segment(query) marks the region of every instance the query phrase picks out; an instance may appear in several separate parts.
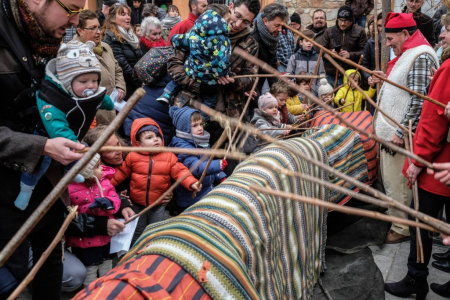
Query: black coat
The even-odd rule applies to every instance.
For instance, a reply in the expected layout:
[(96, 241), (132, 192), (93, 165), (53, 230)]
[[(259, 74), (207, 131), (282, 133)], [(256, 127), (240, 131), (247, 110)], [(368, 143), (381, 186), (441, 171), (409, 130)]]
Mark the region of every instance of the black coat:
[[(375, 62), (375, 41), (373, 38), (369, 39), (364, 48), (363, 53), (364, 56), (361, 65), (369, 69), (370, 70), (375, 70), (376, 67)], [(378, 52), (380, 65), (381, 63), (381, 35), (380, 38), (378, 42), (379, 46), (379, 50)], [(362, 72), (363, 76), (366, 81), (369, 76), (371, 75), (365, 72)]]
[(109, 45), (113, 51), (115, 59), (116, 59), (123, 71), (124, 78), (126, 83), (127, 92), (126, 99), (130, 97), (137, 88), (142, 86), (142, 83), (137, 79), (133, 78), (133, 69), (135, 64), (140, 60), (143, 55), (141, 48), (135, 49), (128, 43), (124, 39), (121, 43), (117, 38), (112, 32), (108, 31), (104, 36), (103, 41)]
[(448, 9), (446, 5), (442, 4), (438, 10), (437, 9), (435, 13), (433, 16), (433, 21), (435, 37), (435, 42), (438, 43), (441, 29), (443, 25), (442, 25), (441, 21), (441, 17), (446, 14), (448, 13)]
[(141, 4), (141, 6), (137, 9), (133, 7), (132, 6), (131, 13), (131, 23), (133, 26), (137, 24), (141, 24), (142, 20), (142, 13), (144, 5), (145, 4)]
[[(0, 200), (0, 239), (9, 239), (15, 234), (29, 216), (49, 193), (53, 187), (48, 177), (52, 171), (54, 181), (60, 180), (63, 169), (59, 163), (53, 163), (49, 170), (40, 180), (36, 186), (27, 209), (22, 211), (15, 207), (14, 202), (20, 190), (20, 178), (22, 172), (32, 173), (40, 161), (47, 138), (32, 134), (35, 126), (40, 119), (36, 106), (36, 97), (31, 87), (33, 79), (38, 85), (44, 76), (44, 68), (35, 66), (34, 59), (31, 53), (29, 42), (5, 14), (3, 9), (0, 9), (0, 85), (2, 92), (2, 107), (0, 114), (0, 186), (1, 193)], [(64, 207), (61, 201), (57, 201), (39, 223), (36, 230), (54, 222), (63, 219)]]
[[(425, 37), (432, 47), (434, 47), (435, 43), (436, 43), (435, 36), (433, 20), (432, 18), (428, 16), (421, 12), (421, 9), (420, 9), (412, 15), (416, 23), (417, 27)], [(405, 5), (402, 12), (406, 12), (407, 7)]]

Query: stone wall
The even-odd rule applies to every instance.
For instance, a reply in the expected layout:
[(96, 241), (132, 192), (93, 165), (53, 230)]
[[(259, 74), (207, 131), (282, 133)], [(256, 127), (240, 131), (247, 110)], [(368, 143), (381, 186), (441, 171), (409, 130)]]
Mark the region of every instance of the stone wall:
[[(316, 9), (322, 9), (326, 12), (328, 25), (329, 27), (335, 25), (338, 9), (345, 4), (345, 0), (281, 0), (281, 3), (287, 7), (288, 7), (290, 15), (295, 12), (300, 14), (302, 22), (302, 29), (312, 23), (312, 19), (313, 13)], [(379, 12), (381, 12), (381, 0), (377, 0), (378, 2)]]

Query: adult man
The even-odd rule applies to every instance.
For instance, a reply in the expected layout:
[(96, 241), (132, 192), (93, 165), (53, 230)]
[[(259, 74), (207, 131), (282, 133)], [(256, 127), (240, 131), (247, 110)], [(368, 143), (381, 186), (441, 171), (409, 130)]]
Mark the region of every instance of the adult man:
[[(386, 17), (385, 23), (386, 39), (386, 45), (391, 48), (397, 57), (388, 64), (387, 77), (401, 86), (405, 86), (419, 93), (424, 94), (430, 82), (430, 67), (437, 68), (438, 60), (433, 49), (419, 30), (411, 14), (397, 13), (389, 13)], [(395, 119), (405, 127), (409, 127), (409, 121), (412, 120), (412, 128), (414, 132), (419, 121), (423, 102), (421, 98), (393, 86), (385, 83), (382, 88), (378, 99), (380, 108)], [(408, 181), (401, 173), (405, 159), (404, 155), (382, 147), (380, 154), (380, 168), (384, 187), (387, 195), (406, 205), (410, 204), (413, 194), (407, 185)], [(398, 146), (404, 146), (404, 132), (381, 114), (377, 112), (374, 117), (375, 132), (378, 136)], [(409, 239), (409, 226), (393, 223), (386, 239), (385, 243), (397, 243)], [(389, 214), (406, 219), (407, 215), (393, 209), (389, 209)], [(374, 83), (380, 82), (377, 78), (373, 78)]]
[(313, 31), (315, 35), (315, 41), (320, 44), (322, 43), (323, 35), (325, 32), (327, 28), (326, 14), (324, 10), (320, 9), (318, 9), (314, 11), (313, 16), (313, 23), (305, 28)]
[[(229, 37), (231, 42), (232, 52), (230, 59), (229, 76), (220, 78), (217, 82), (224, 87), (218, 89), (218, 101), (216, 107), (216, 111), (225, 112), (228, 116), (235, 117), (239, 117), (243, 111), (246, 96), (245, 93), (250, 91), (255, 78), (246, 78), (232, 79), (231, 76), (238, 75), (255, 74), (259, 71), (256, 66), (251, 64), (235, 53), (234, 49), (239, 48), (245, 50), (251, 55), (256, 56), (258, 52), (258, 44), (251, 35), (252, 29), (250, 27), (255, 17), (259, 12), (261, 5), (259, 0), (236, 0), (234, 4), (230, 4), (231, 14), (230, 21), (228, 22), (230, 33)], [(168, 72), (175, 81), (183, 87), (183, 90), (179, 95), (188, 91), (196, 93), (200, 93), (203, 88), (199, 83), (187, 76), (184, 70), (184, 61), (186, 57), (185, 53), (175, 50), (174, 56), (170, 58), (168, 66)], [(220, 136), (222, 129), (216, 122), (210, 122), (206, 129), (211, 135), (210, 143), (212, 146)]]
[(431, 46), (434, 47), (435, 43), (436, 43), (434, 30), (434, 26), (432, 18), (428, 16), (421, 12), (421, 8), (425, 2), (422, 0), (407, 0), (405, 6), (402, 11), (404, 13), (413, 14), (414, 19), (416, 23), (417, 27), (426, 38)]
[(120, 1), (118, 0), (104, 0), (103, 2), (102, 9), (97, 10), (98, 19), (100, 23), (100, 27), (101, 25), (102, 27), (105, 20), (108, 16), (110, 7), (116, 3)]
[[(287, 22), (289, 15), (283, 6), (276, 3), (272, 3), (263, 8), (261, 14), (257, 17), (252, 36), (259, 44), (259, 49), (258, 58), (274, 68), (277, 69), (277, 61), (276, 57), (277, 47), (282, 29), (282, 24)], [(260, 80), (258, 84), (258, 90), (261, 94), (265, 80)], [(278, 80), (277, 78), (273, 77), (268, 79), (269, 87)], [(266, 74), (268, 73), (260, 69), (259, 74)]]
[[(293, 35), (292, 31), (283, 28), (280, 34), (279, 42), (277, 48), (276, 56), (278, 64), (278, 72), (285, 72), (287, 67), (288, 62), (290, 58), (295, 51), (296, 46), (295, 41), (294, 35)], [(301, 18), (299, 26), (296, 22), (296, 26), (301, 28)], [(295, 14), (298, 16), (298, 14), (294, 13)], [(293, 24), (288, 24), (291, 25)]]
[(182, 21), (175, 25), (172, 29), (167, 40), (170, 41), (173, 35), (176, 34), (183, 34), (189, 31), (193, 26), (198, 17), (205, 12), (208, 6), (208, 4), (207, 0), (189, 0), (189, 6), (190, 12), (188, 18), (188, 19)]
[[(38, 84), (44, 77), (44, 68), (49, 59), (55, 57), (66, 29), (78, 24), (78, 14), (85, 5), (85, 0), (62, 0), (65, 2), (40, 0), (26, 0), (22, 1), (3, 1), (0, 11), (0, 85), (2, 92), (2, 110), (0, 115), (0, 186), (2, 193), (0, 204), (0, 248), (2, 249), (51, 190), (61, 177), (63, 169), (60, 163), (67, 164), (83, 156), (75, 153), (70, 149), (83, 149), (83, 145), (62, 138), (48, 139), (33, 133), (39, 117), (36, 107), (35, 91)], [(61, 201), (57, 201), (32, 232), (17, 249), (4, 265), (18, 281), (22, 280), (28, 272), (29, 245), (31, 244), (35, 263), (55, 236), (63, 221), (64, 208)], [(32, 291), (33, 299), (60, 299), (62, 271), (61, 243), (59, 243), (34, 278)], [(32, 174), (40, 163), (43, 154), (50, 156), (54, 161), (45, 175), (39, 181), (35, 188), (28, 207), (23, 211), (14, 206), (14, 201), (19, 192), (21, 172)]]
[(346, 0), (344, 5), (350, 6), (352, 9), (354, 13), (355, 23), (364, 28), (365, 28), (367, 16), (373, 9), (374, 5), (374, 0)]
[[(343, 58), (352, 60), (357, 63), (359, 60), (365, 45), (367, 41), (367, 37), (364, 28), (354, 23), (353, 10), (348, 6), (343, 6), (339, 8), (336, 23), (336, 25), (326, 30), (323, 37), (322, 43), (327, 49), (331, 49)], [(325, 60), (325, 67), (328, 81), (332, 86), (335, 85), (336, 71), (338, 70), (327, 60)], [(339, 72), (337, 86), (343, 84), (343, 77)], [(346, 70), (351, 68), (350, 66), (344, 63), (339, 64)]]
[(131, 23), (133, 26), (137, 24), (141, 24), (142, 20), (142, 11), (143, 9), (142, 0), (133, 0), (133, 7), (131, 11)]

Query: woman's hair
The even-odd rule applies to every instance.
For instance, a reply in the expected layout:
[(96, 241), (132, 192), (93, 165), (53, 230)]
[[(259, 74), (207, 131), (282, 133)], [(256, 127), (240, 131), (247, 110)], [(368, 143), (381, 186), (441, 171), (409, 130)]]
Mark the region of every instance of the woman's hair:
[(178, 13), (178, 15), (180, 15), (178, 7), (174, 5), (170, 5), (167, 10), (167, 14), (168, 13), (172, 11), (174, 11)]
[(201, 114), (199, 112), (195, 112), (191, 114), (191, 122), (194, 122), (199, 121), (203, 119)]
[(143, 18), (150, 17), (150, 16), (157, 17), (158, 15), (158, 8), (155, 4), (151, 4), (145, 4), (142, 12), (142, 16)]
[(86, 24), (88, 20), (97, 19), (98, 21), (98, 17), (96, 13), (91, 10), (86, 9), (88, 10), (83, 10), (79, 15), (79, 22), (77, 28), (84, 29), (86, 28)]
[(285, 93), (285, 94), (289, 95), (290, 93), (290, 88), (288, 84), (284, 82), (275, 82), (270, 89), (270, 93), (275, 96), (279, 94)]
[[(83, 139), (83, 142), (87, 144), (90, 147), (96, 142), (105, 131), (106, 130), (108, 126), (106, 125), (100, 124), (88, 131)], [(113, 133), (118, 140), (121, 146), (127, 146), (127, 143), (119, 136), (117, 132)], [(127, 153), (123, 152), (123, 156), (125, 159), (126, 154)]]
[(162, 25), (158, 18), (154, 17), (147, 17), (142, 21), (141, 26), (141, 35), (145, 37), (146, 36), (147, 36), (149, 32), (153, 29), (162, 27)]
[(208, 10), (212, 10), (216, 12), (222, 16), (223, 18), (226, 14), (230, 14), (231, 12), (228, 6), (227, 6), (223, 4), (211, 4), (209, 5), (208, 6)]
[(121, 33), (120, 35), (119, 31), (118, 26), (115, 22), (113, 22), (115, 19), (117, 14), (121, 14), (124, 13), (125, 9), (127, 10), (129, 15), (131, 12), (131, 10), (129, 6), (125, 4), (116, 3), (116, 4), (110, 7), (109, 14), (104, 23), (103, 26), (101, 33), (101, 39), (104, 39), (103, 38), (106, 33), (106, 32), (111, 31), (116, 37), (121, 44), (123, 40)]

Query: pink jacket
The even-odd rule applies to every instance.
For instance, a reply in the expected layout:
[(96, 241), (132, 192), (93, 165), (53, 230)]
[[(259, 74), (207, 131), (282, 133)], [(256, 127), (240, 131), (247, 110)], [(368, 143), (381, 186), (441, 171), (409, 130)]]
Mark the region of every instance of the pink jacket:
[[(109, 218), (114, 219), (113, 214), (117, 213), (121, 205), (121, 201), (110, 181), (113, 177), (115, 172), (113, 168), (106, 166), (102, 166), (103, 170), (102, 179), (99, 181), (102, 188), (104, 197), (112, 201), (114, 208), (113, 210), (106, 211), (100, 208), (88, 209), (89, 205), (95, 202), (95, 198), (101, 197), (98, 185), (95, 183), (89, 187), (84, 183), (73, 183), (68, 186), (70, 201), (71, 205), (78, 205), (78, 212), (100, 216), (109, 216)], [(111, 238), (108, 236), (98, 235), (100, 236), (88, 237), (75, 237), (69, 236), (67, 239), (67, 245), (73, 247), (86, 248), (103, 246), (109, 243)]]

